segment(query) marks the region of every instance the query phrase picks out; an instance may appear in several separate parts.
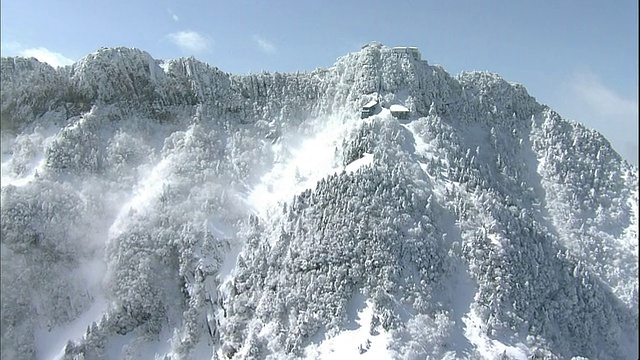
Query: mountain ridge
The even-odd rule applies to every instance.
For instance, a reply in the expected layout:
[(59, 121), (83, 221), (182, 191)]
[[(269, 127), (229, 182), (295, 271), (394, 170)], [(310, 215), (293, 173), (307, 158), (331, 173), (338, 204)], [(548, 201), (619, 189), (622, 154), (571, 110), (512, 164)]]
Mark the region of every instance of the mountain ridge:
[[(637, 358), (637, 168), (625, 162), (602, 136), (536, 102), (523, 87), (486, 72), (464, 72), (454, 77), (423, 60), (397, 55), (388, 47), (374, 42), (341, 58), (331, 67), (305, 73), (230, 75), (190, 57), (160, 62), (138, 49), (101, 49), (70, 66), (56, 70), (34, 60), (2, 57), (2, 204), (3, 328), (3, 357), (45, 358), (43, 327), (61, 328), (103, 301), (107, 304), (87, 329), (56, 349), (66, 358), (152, 358), (155, 353), (166, 358), (254, 358), (323, 357), (332, 340), (353, 329), (361, 312), (371, 315), (362, 343), (339, 350), (368, 356), (368, 349), (384, 349), (391, 358), (514, 358), (541, 357)], [(371, 99), (403, 104), (413, 112), (410, 121), (394, 119), (386, 108), (369, 119), (359, 120), (359, 107)], [(26, 284), (56, 283), (61, 289), (29, 290), (17, 274), (31, 267)], [(81, 277), (73, 274), (86, 267), (106, 270)], [(43, 279), (38, 275), (43, 266), (54, 269)]]

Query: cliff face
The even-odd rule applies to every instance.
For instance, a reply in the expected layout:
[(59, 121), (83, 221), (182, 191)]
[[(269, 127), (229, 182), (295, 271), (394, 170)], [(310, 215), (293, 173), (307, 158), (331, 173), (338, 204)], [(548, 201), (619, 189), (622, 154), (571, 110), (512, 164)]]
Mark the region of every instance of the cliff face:
[[(2, 358), (30, 359), (54, 356), (96, 358), (209, 358), (322, 357), (382, 354), (387, 358), (448, 358), (541, 357), (637, 358), (638, 171), (620, 158), (600, 134), (563, 118), (531, 97), (521, 85), (509, 83), (493, 73), (471, 72), (452, 77), (442, 69), (374, 42), (337, 60), (334, 66), (309, 73), (230, 75), (193, 58), (160, 61), (137, 49), (101, 49), (72, 65), (57, 70), (31, 59), (2, 57)], [(380, 99), (383, 106), (371, 119), (359, 120), (359, 108), (371, 99)], [(411, 109), (410, 120), (395, 120), (387, 109), (397, 103)]]

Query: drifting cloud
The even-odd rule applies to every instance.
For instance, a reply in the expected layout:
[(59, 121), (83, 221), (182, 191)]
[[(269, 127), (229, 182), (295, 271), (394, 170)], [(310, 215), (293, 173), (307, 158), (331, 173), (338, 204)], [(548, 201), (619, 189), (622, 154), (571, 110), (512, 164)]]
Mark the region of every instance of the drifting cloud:
[(176, 23), (177, 21), (178, 23), (179, 19), (178, 15), (174, 13), (171, 9), (167, 8), (167, 12)]
[(207, 38), (197, 32), (193, 31), (181, 31), (167, 35), (168, 39), (182, 50), (186, 52), (195, 53), (201, 53), (210, 51), (211, 43)]
[(20, 43), (16, 41), (2, 39), (0, 46), (0, 51), (2, 52), (2, 56), (20, 56), (29, 58), (33, 57), (54, 67), (59, 67), (73, 64), (74, 60), (65, 56), (60, 53), (54, 52), (44, 47), (30, 48), (26, 48)]
[(54, 67), (61, 67), (73, 64), (75, 61), (59, 53), (51, 51), (43, 47), (39, 47), (37, 48), (32, 48), (21, 50), (19, 51), (19, 55), (25, 57), (33, 57), (37, 59), (42, 62), (45, 62)]
[(73, 64), (74, 60), (67, 57), (59, 53), (54, 52), (44, 47), (30, 48), (26, 48), (18, 41), (1, 39), (0, 48), (3, 56), (19, 56), (28, 58), (33, 57), (42, 62), (44, 62), (54, 67), (60, 67)]
[(589, 71), (582, 71), (574, 75), (574, 80), (571, 86), (574, 93), (584, 102), (590, 105), (590, 107), (600, 115), (607, 116), (619, 116), (623, 118), (638, 117), (638, 100), (627, 99), (617, 94), (612, 90), (606, 87), (599, 78)]
[(8, 52), (13, 53), (18, 52), (22, 47), (22, 46), (19, 42), (10, 40), (6, 40), (2, 39), (0, 43), (0, 48), (3, 54), (4, 53)]
[(568, 115), (590, 127), (594, 128), (603, 134), (612, 144), (615, 149), (626, 159), (637, 166), (638, 162), (638, 98), (625, 97), (617, 93), (606, 85), (599, 77), (589, 70), (575, 71), (569, 82), (564, 86), (566, 99), (563, 101)]
[(253, 39), (256, 43), (262, 52), (269, 54), (277, 53), (277, 49), (274, 44), (263, 38), (257, 35), (253, 35)]

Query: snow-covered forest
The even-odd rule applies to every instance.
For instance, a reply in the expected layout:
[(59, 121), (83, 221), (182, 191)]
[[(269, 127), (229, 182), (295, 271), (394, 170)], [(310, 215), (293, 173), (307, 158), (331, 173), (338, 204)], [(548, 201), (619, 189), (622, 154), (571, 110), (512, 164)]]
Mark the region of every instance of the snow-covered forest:
[[(161, 61), (136, 48), (103, 48), (66, 67), (55, 69), (32, 58), (1, 58), (2, 195), (1, 200), (1, 359), (538, 359), (638, 359), (638, 169), (622, 159), (598, 132), (564, 118), (528, 94), (524, 87), (487, 72), (467, 72), (452, 76), (439, 66), (396, 52), (376, 42), (336, 60), (334, 66), (304, 73), (227, 74), (194, 58)], [(360, 119), (360, 107), (372, 100), (381, 101), (374, 116)], [(410, 109), (410, 119), (396, 119), (388, 109), (395, 103)]]

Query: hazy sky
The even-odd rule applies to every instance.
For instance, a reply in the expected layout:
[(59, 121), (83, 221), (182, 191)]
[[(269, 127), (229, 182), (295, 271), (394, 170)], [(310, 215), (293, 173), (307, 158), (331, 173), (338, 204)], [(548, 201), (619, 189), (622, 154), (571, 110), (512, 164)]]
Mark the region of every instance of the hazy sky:
[(68, 64), (101, 47), (127, 46), (141, 48), (160, 60), (192, 55), (227, 72), (242, 74), (262, 71), (304, 71), (331, 66), (339, 56), (355, 51), (370, 41), (379, 41), (388, 46), (418, 46), (425, 60), (432, 64), (440, 64), (453, 75), (465, 70), (486, 70), (497, 73), (507, 80), (523, 84), (538, 101), (548, 105), (566, 118), (579, 121), (603, 133), (625, 158), (637, 164), (638, 148), (638, 0), (528, 1), (388, 1), (374, 0), (336, 1), (275, 0), (271, 1), (123, 0), (1, 0), (1, 56), (33, 56), (54, 65)]

